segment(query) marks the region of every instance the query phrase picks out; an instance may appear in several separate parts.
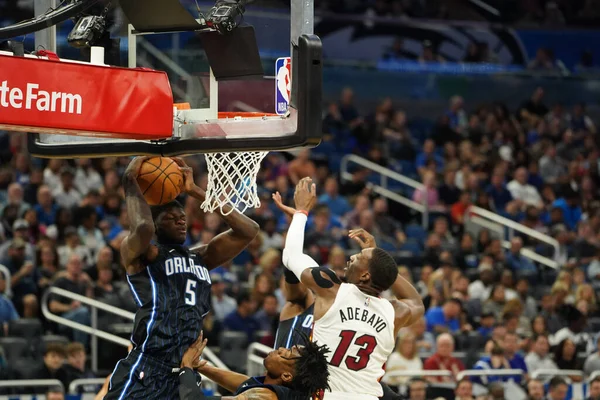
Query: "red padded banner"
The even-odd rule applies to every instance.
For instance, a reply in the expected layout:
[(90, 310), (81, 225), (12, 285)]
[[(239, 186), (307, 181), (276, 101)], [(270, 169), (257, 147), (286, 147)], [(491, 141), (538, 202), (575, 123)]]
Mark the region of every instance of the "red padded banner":
[(107, 67), (84, 64), (0, 55), (0, 128), (45, 133), (59, 133), (88, 136), (102, 136), (129, 139), (159, 139), (172, 137), (173, 125), (173, 101), (171, 89), (166, 73), (150, 70)]

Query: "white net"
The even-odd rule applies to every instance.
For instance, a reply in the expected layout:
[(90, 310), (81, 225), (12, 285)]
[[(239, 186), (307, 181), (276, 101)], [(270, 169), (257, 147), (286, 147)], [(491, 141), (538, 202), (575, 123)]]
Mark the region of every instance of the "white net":
[(258, 196), (256, 179), (263, 159), (269, 153), (265, 151), (249, 152), (211, 153), (204, 154), (207, 163), (208, 181), (205, 200), (200, 207), (206, 212), (213, 212), (219, 209), (222, 214), (226, 215), (236, 210), (243, 213), (247, 208), (256, 208), (260, 206), (260, 200)]

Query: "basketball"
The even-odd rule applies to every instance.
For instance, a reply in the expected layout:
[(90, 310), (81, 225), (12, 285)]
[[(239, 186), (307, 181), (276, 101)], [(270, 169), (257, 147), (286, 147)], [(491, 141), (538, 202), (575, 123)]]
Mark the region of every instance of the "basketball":
[(183, 182), (183, 176), (177, 163), (170, 158), (162, 157), (153, 157), (143, 162), (138, 175), (137, 180), (143, 195), (149, 205), (162, 205), (174, 200), (180, 193)]

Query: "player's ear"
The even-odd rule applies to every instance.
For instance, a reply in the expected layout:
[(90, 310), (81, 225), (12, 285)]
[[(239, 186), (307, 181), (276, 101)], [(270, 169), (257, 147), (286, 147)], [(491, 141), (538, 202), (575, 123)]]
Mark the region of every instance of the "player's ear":
[(292, 373), (288, 372), (284, 372), (283, 374), (282, 372), (281, 378), (284, 383), (289, 383), (293, 380), (293, 376)]
[(360, 282), (362, 283), (366, 283), (370, 282), (371, 278), (370, 272), (368, 269), (364, 271), (360, 277)]

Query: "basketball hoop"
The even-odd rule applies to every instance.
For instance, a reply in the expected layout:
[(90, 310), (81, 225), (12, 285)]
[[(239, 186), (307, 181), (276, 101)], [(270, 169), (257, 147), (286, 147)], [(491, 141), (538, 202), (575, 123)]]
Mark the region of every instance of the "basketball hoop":
[[(205, 200), (200, 207), (206, 212), (212, 212), (219, 210), (223, 215), (227, 215), (235, 210), (241, 213), (250, 208), (260, 208), (260, 202), (256, 180), (262, 161), (269, 152), (265, 151), (248, 151), (244, 152), (230, 152), (204, 153), (207, 165), (208, 181)], [(262, 118), (277, 116), (276, 114), (248, 112), (219, 112), (219, 119), (226, 119), (230, 118), (236, 119)], [(224, 210), (225, 206), (231, 206), (230, 210)]]

